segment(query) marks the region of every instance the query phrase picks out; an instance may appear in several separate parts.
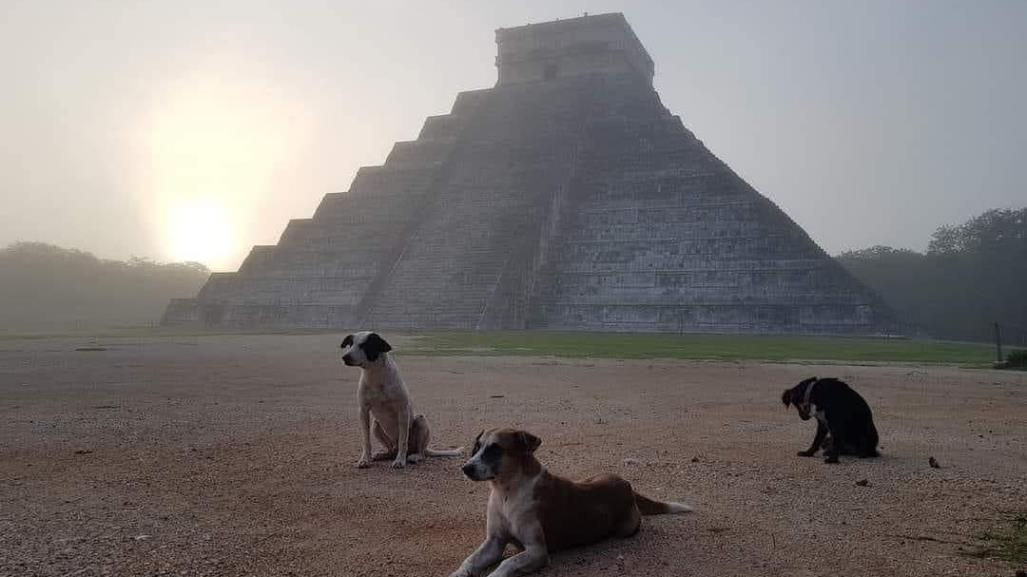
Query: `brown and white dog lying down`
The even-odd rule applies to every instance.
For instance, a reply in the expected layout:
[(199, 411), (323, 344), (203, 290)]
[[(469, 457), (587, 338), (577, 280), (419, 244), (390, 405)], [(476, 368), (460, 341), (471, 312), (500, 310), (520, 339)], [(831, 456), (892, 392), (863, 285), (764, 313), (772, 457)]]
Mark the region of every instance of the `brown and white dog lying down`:
[(461, 470), (473, 481), (489, 481), (491, 489), (487, 510), (486, 539), (449, 577), (478, 576), (502, 559), (506, 546), (511, 543), (522, 551), (501, 562), (489, 577), (505, 577), (530, 573), (548, 565), (550, 552), (596, 542), (612, 536), (629, 538), (639, 530), (642, 516), (690, 512), (691, 507), (679, 503), (654, 501), (635, 492), (628, 481), (614, 475), (602, 475), (575, 482), (550, 474), (533, 454), (542, 442), (539, 438), (525, 431), (503, 428), (480, 433), (476, 439), (471, 457)]

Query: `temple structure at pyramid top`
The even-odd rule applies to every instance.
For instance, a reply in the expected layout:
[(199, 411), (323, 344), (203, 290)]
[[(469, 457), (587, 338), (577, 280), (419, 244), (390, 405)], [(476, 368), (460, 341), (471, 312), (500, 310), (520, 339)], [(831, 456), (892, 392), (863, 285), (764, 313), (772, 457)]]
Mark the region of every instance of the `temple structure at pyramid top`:
[(514, 329), (831, 334), (882, 334), (896, 332), (894, 317), (881, 300), (820, 249), (796, 223), (720, 161), (661, 102), (652, 85), (654, 64), (622, 14), (604, 14), (497, 30), (498, 81), (495, 87), (459, 93), (450, 113), (427, 118), (416, 140), (396, 143), (383, 165), (360, 168), (348, 192), (326, 194), (311, 218), (290, 220), (276, 245), (254, 247), (237, 272), (213, 274), (196, 297), (171, 301), (161, 322), (168, 325), (418, 330), (433, 329)]
[(651, 85), (654, 74), (654, 63), (622, 14), (613, 13), (500, 29), (496, 31), (498, 80), (499, 85), (552, 80), (556, 78), (600, 74), (636, 74)]

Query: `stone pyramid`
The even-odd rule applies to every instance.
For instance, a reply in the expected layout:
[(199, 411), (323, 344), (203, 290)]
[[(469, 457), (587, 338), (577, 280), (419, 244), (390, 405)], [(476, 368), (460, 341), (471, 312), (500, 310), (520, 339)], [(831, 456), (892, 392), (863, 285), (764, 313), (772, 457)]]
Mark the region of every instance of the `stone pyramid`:
[(428, 117), (416, 141), (396, 143), (383, 166), (360, 168), (348, 192), (326, 194), (311, 219), (290, 220), (276, 246), (255, 246), (236, 273), (214, 273), (195, 298), (171, 301), (162, 320), (164, 325), (483, 330), (507, 329), (834, 334), (880, 334), (894, 331), (893, 316), (881, 300), (820, 249), (800, 227), (717, 158), (662, 103), (652, 85), (654, 64), (623, 16), (619, 12), (497, 30), (498, 82), (494, 88), (459, 93), (450, 114)]

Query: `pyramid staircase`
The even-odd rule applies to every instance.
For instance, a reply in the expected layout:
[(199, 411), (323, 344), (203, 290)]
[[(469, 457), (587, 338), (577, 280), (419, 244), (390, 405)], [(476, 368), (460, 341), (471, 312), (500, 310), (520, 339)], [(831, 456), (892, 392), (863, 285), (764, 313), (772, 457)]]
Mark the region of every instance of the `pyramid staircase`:
[(498, 30), (500, 81), (494, 88), (460, 93), (450, 114), (428, 118), (416, 141), (396, 143), (383, 166), (361, 168), (348, 192), (327, 194), (311, 218), (290, 221), (276, 246), (255, 246), (237, 273), (215, 273), (196, 298), (173, 300), (164, 315), (163, 324), (241, 327), (285, 327), (494, 330), (505, 329), (836, 334), (883, 334), (896, 330), (892, 314), (876, 295), (849, 275), (780, 210), (716, 158), (661, 102), (651, 84), (652, 62), (619, 13)]

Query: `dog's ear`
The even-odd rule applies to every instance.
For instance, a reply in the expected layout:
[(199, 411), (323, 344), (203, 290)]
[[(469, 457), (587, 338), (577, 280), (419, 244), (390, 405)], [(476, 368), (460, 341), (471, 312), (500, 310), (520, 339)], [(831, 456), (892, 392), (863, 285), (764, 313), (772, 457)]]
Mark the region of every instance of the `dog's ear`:
[(391, 351), (392, 349), (391, 345), (387, 342), (377, 333), (370, 333), (364, 343), (369, 343), (375, 348), (376, 348), (379, 354)]
[(527, 452), (532, 453), (540, 446), (542, 442), (540, 438), (526, 431), (518, 431), (517, 436), (518, 442)]
[(362, 346), (368, 361), (372, 362), (376, 361), (381, 354), (391, 351), (392, 349), (391, 345), (384, 340), (376, 333), (371, 333), (366, 338)]
[(791, 389), (785, 389), (782, 395), (782, 401), (786, 408), (790, 406), (791, 398)]
[(354, 338), (352, 334), (348, 334), (343, 340), (340, 346), (340, 348), (344, 349), (353, 345)]

